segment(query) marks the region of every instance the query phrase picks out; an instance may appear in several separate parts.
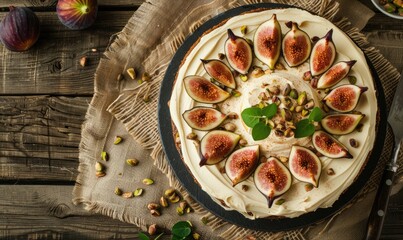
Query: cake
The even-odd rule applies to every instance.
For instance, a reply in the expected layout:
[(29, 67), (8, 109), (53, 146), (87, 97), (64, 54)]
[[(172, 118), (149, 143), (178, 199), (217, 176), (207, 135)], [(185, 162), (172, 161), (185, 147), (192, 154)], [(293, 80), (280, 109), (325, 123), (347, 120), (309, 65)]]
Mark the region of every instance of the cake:
[[(229, 210), (236, 210), (249, 219), (277, 217), (293, 218), (318, 209), (330, 207), (355, 180), (365, 165), (375, 140), (377, 105), (376, 94), (372, 76), (363, 53), (348, 36), (327, 20), (300, 9), (287, 8), (283, 9), (263, 9), (249, 12), (228, 19), (202, 35), (187, 53), (178, 70), (170, 101), (170, 112), (173, 123), (177, 131), (178, 147), (185, 165), (202, 190), (209, 194), (213, 200)], [(285, 37), (290, 28), (307, 34), (311, 46), (303, 46), (309, 55), (300, 57), (301, 62), (291, 62), (298, 57), (287, 55)], [(265, 33), (265, 26), (276, 30), (282, 38), (280, 53), (266, 60), (257, 47), (260, 32)], [(242, 63), (238, 65), (227, 44), (228, 38), (237, 38), (250, 44), (254, 54), (238, 56)], [(205, 139), (216, 138), (214, 143), (220, 143), (218, 135), (231, 140), (224, 155), (216, 159), (203, 153), (215, 148)], [(275, 115), (257, 120), (262, 128), (252, 126), (246, 118), (245, 108), (260, 112), (263, 108), (269, 112), (274, 109)], [(332, 44), (329, 51), (335, 51), (331, 57), (327, 56), (328, 66), (316, 66), (315, 57), (324, 58), (321, 47)], [(190, 90), (187, 81), (192, 81), (211, 91), (204, 99)], [(210, 76), (217, 68), (221, 73), (230, 70), (235, 82), (218, 81)], [(304, 118), (315, 131), (305, 136), (297, 136)], [(307, 165), (308, 177), (299, 171), (303, 164)], [(275, 185), (268, 183), (270, 176), (279, 178)], [(315, 109), (319, 109), (323, 116), (312, 116)], [(347, 99), (348, 107), (339, 102)], [(200, 108), (204, 117), (200, 121)], [(305, 157), (311, 159), (303, 163)], [(211, 87), (206, 81), (216, 86)], [(244, 171), (237, 171), (236, 166)], [(242, 157), (247, 160), (239, 162)]]

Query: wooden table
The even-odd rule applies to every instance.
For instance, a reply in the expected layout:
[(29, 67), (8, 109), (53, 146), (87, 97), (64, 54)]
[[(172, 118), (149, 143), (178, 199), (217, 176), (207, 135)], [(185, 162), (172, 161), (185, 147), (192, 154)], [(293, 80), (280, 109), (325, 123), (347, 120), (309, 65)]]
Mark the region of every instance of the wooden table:
[[(84, 31), (71, 31), (64, 27), (59, 21), (55, 12), (55, 0), (26, 0), (22, 1), (0, 0), (0, 19), (4, 18), (11, 4), (18, 6), (29, 6), (36, 12), (41, 22), (41, 37), (33, 49), (23, 53), (13, 53), (0, 46), (0, 239), (56, 239), (135, 238), (139, 230), (134, 226), (103, 216), (92, 214), (72, 204), (72, 191), (78, 171), (78, 149), (81, 128), (87, 108), (93, 93), (94, 84), (93, 80), (97, 65), (113, 34), (120, 31), (143, 0), (97, 0), (100, 4), (98, 18), (94, 26)], [(392, 197), (383, 232), (383, 239), (403, 239), (403, 192)], [(376, 12), (363, 31), (365, 33), (392, 31), (403, 33), (403, 22), (386, 17), (375, 9), (368, 0), (360, 0)], [(84, 56), (88, 57), (88, 65), (84, 67), (80, 66), (79, 59)]]

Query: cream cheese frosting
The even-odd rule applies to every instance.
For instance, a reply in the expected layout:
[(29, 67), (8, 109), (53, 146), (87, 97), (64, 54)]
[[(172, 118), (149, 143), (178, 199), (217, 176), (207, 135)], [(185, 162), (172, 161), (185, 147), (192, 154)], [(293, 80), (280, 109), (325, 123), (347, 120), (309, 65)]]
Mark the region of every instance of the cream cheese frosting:
[[(187, 55), (179, 70), (170, 101), (170, 112), (172, 120), (178, 131), (181, 142), (181, 151), (183, 160), (202, 189), (206, 192), (216, 201), (224, 201), (226, 209), (239, 211), (247, 218), (253, 219), (274, 216), (280, 216), (292, 218), (317, 209), (330, 207), (353, 182), (360, 172), (374, 144), (377, 108), (376, 94), (372, 76), (363, 53), (348, 36), (327, 20), (298, 9), (290, 8), (286, 9), (274, 9), (240, 15), (232, 18), (202, 37), (199, 42)], [(317, 36), (321, 37), (333, 28), (333, 40), (336, 46), (337, 54), (335, 62), (349, 60), (358, 60), (349, 74), (357, 78), (357, 86), (367, 86), (369, 90), (362, 95), (356, 109), (364, 114), (362, 131), (355, 131), (347, 135), (341, 136), (337, 139), (348, 147), (354, 159), (332, 159), (325, 157), (320, 157), (322, 164), (322, 173), (319, 183), (319, 187), (308, 191), (304, 190), (306, 183), (298, 181), (294, 178), (290, 190), (280, 197), (286, 200), (282, 205), (273, 204), (272, 208), (268, 208), (266, 198), (257, 190), (251, 177), (234, 187), (228, 177), (219, 170), (225, 162), (210, 166), (199, 167), (200, 158), (197, 150), (192, 141), (186, 139), (186, 135), (194, 131), (200, 140), (206, 132), (192, 130), (182, 118), (183, 112), (195, 106), (206, 105), (197, 103), (189, 97), (184, 88), (182, 81), (184, 77), (191, 75), (203, 76), (210, 79), (204, 69), (200, 59), (217, 59), (218, 54), (224, 52), (224, 43), (227, 38), (227, 29), (231, 29), (236, 35), (241, 36), (240, 27), (246, 25), (249, 32), (243, 37), (252, 39), (256, 28), (262, 23), (268, 20), (275, 13), (284, 35), (288, 29), (284, 24), (289, 21), (297, 22), (301, 29), (308, 33), (310, 37)], [(310, 68), (307, 62), (295, 68), (289, 68), (281, 57), (280, 62), (286, 66), (286, 70), (277, 70), (270, 74), (266, 74), (258, 78), (249, 78), (248, 82), (243, 82), (236, 76), (237, 90), (242, 93), (241, 97), (232, 97), (220, 104), (220, 110), (224, 113), (235, 112), (240, 114), (242, 110), (256, 104), (256, 94), (250, 94), (260, 90), (262, 83), (274, 83), (283, 84), (288, 83), (299, 91), (306, 91), (310, 99), (314, 99), (316, 106), (324, 94), (310, 88), (310, 84), (302, 80), (302, 74)], [(231, 121), (237, 126), (236, 133), (240, 134), (250, 145), (260, 144), (261, 155), (270, 156), (288, 156), (292, 145), (306, 146), (311, 144), (310, 138), (278, 138), (272, 132), (267, 139), (259, 141), (254, 141), (250, 133), (250, 129), (244, 126), (240, 118)], [(348, 143), (352, 137), (359, 142), (358, 148), (353, 148)], [(254, 58), (253, 65), (269, 68)], [(335, 175), (325, 174), (328, 168), (334, 169)], [(242, 185), (248, 185), (248, 192), (242, 191)], [(347, 79), (343, 79), (338, 85), (347, 84)]]

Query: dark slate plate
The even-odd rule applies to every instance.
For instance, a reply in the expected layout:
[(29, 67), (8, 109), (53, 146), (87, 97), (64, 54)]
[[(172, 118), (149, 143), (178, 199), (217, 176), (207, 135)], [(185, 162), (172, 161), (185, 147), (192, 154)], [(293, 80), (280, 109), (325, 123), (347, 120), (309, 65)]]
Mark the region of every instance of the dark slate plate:
[(362, 188), (368, 180), (370, 176), (375, 168), (383, 148), (386, 131), (387, 123), (385, 116), (387, 116), (385, 98), (380, 80), (368, 58), (366, 58), (371, 70), (377, 91), (378, 107), (378, 122), (377, 137), (372, 151), (368, 161), (361, 173), (356, 180), (340, 197), (333, 205), (332, 207), (319, 209), (314, 212), (307, 213), (295, 218), (260, 219), (252, 220), (246, 218), (237, 211), (228, 211), (212, 200), (210, 196), (197, 185), (182, 159), (175, 145), (171, 120), (168, 104), (175, 79), (176, 74), (185, 55), (198, 38), (202, 36), (206, 31), (227, 19), (252, 10), (257, 9), (288, 8), (293, 6), (278, 4), (263, 3), (244, 6), (232, 9), (216, 16), (205, 23), (190, 36), (185, 41), (174, 56), (167, 70), (161, 86), (159, 103), (158, 108), (158, 117), (160, 137), (168, 160), (176, 176), (193, 198), (200, 204), (213, 213), (224, 220), (242, 227), (262, 231), (285, 231), (313, 224), (330, 216), (341, 210)]

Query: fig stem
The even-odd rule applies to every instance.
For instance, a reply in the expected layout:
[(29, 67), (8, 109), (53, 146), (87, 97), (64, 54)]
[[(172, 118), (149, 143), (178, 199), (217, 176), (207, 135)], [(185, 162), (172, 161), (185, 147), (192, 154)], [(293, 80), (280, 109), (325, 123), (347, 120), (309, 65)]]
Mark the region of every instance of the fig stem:
[(237, 38), (237, 36), (233, 33), (231, 29), (229, 29), (227, 30), (228, 34), (228, 38), (232, 41), (234, 42)]

